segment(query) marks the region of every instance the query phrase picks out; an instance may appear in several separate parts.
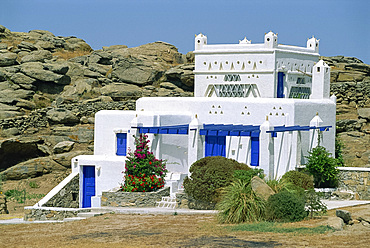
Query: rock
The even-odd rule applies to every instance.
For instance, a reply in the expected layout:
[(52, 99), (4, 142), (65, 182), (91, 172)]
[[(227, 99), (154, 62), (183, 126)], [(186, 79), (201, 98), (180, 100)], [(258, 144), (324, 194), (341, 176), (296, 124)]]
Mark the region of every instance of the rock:
[(345, 210), (337, 209), (336, 212), (336, 216), (341, 218), (342, 220), (343, 218), (344, 223), (347, 224), (352, 220), (351, 214), (350, 212)]
[(92, 49), (84, 40), (74, 37), (68, 37), (66, 38), (65, 39), (64, 48), (65, 50), (74, 51), (85, 51), (89, 52), (93, 50)]
[(10, 89), (8, 89), (0, 91), (0, 102), (12, 104), (14, 101), (14, 99), (30, 99), (32, 96), (34, 92), (29, 90), (21, 89), (14, 90)]
[(32, 159), (18, 164), (0, 173), (8, 180), (17, 180), (36, 177), (53, 172), (60, 171), (64, 171), (67, 169), (56, 162), (49, 157), (42, 157), (38, 158)]
[(7, 137), (10, 137), (15, 136), (20, 134), (20, 132), (18, 128), (12, 127), (14, 128), (11, 128), (3, 130), (3, 134)]
[(73, 85), (70, 85), (66, 86), (62, 94), (60, 95), (64, 98), (69, 99), (73, 99), (74, 102), (77, 102), (82, 96), (86, 96), (91, 97), (95, 95), (100, 95), (99, 90), (97, 87), (99, 84), (98, 80), (90, 78), (86, 79), (80, 79), (76, 81)]
[(89, 64), (88, 68), (89, 70), (100, 74), (104, 76), (105, 76), (109, 73), (108, 72), (112, 70), (112, 66), (108, 65), (93, 64)]
[(80, 151), (72, 151), (74, 152), (70, 152), (59, 154), (55, 154), (57, 155), (52, 156), (53, 160), (66, 168), (71, 168), (71, 162), (72, 158), (73, 158), (80, 155), (85, 155), (89, 153), (89, 154), (92, 152)]
[(43, 41), (42, 40), (38, 41), (35, 45), (36, 47), (40, 47), (41, 49), (51, 51), (55, 49), (55, 45), (52, 43), (48, 41)]
[(11, 52), (7, 52), (5, 53), (0, 53), (0, 67), (16, 65), (17, 63), (16, 58), (17, 60), (17, 54)]
[(22, 50), (26, 50), (31, 51), (37, 50), (37, 47), (33, 44), (29, 42), (22, 41), (19, 45), (18, 43), (18, 48)]
[(178, 88), (177, 86), (169, 82), (162, 82), (161, 84), (160, 82), (160, 87), (163, 88), (172, 90)]
[(102, 87), (100, 91), (102, 95), (108, 96), (112, 98), (112, 99), (116, 101), (124, 99), (126, 97), (140, 97), (141, 95), (141, 90), (139, 86), (129, 84), (121, 83), (112, 83), (112, 84)]
[(358, 114), (361, 118), (366, 119), (369, 121), (370, 121), (370, 108), (359, 108), (358, 110)]
[(7, 50), (8, 46), (6, 43), (0, 43), (0, 50)]
[(137, 58), (129, 57), (127, 58), (123, 58), (113, 64), (112, 76), (119, 79), (121, 82), (134, 84), (139, 85), (143, 85), (148, 84), (153, 82), (161, 76), (161, 72), (159, 70), (155, 70), (150, 63), (145, 62)]
[(105, 51), (109, 51), (121, 49), (124, 49), (129, 48), (125, 45), (113, 45), (108, 47), (104, 46), (103, 45), (102, 50)]
[(52, 55), (50, 51), (44, 50), (40, 50), (38, 51), (34, 51), (25, 56), (21, 59), (21, 63), (34, 62), (45, 62), (45, 60), (50, 60), (52, 57)]
[[(113, 58), (111, 53), (110, 53), (105, 50), (96, 50), (90, 55), (88, 61), (89, 65), (95, 63), (103, 65), (112, 65), (112, 58)], [(126, 47), (127, 49), (127, 46)]]
[(25, 63), (21, 65), (20, 70), (21, 68), (21, 72), (30, 77), (41, 81), (48, 82), (53, 82), (57, 84), (61, 84), (64, 85), (69, 84), (71, 80), (70, 77), (69, 77), (65, 75), (61, 75), (48, 70), (44, 70), (42, 63), (38, 62), (28, 62), (30, 63)]
[(79, 122), (79, 118), (76, 116), (70, 111), (65, 109), (59, 108), (55, 108), (50, 110), (46, 113), (47, 120), (48, 119), (51, 123), (58, 124), (64, 124), (71, 125), (75, 124)]
[(76, 142), (68, 141), (62, 141), (64, 142), (60, 142), (53, 147), (53, 151), (56, 155), (57, 154), (63, 153), (71, 151), (75, 143)]
[(10, 79), (12, 82), (20, 86), (25, 89), (30, 90), (36, 88), (32, 85), (35, 81), (36, 83), (36, 79), (32, 78), (27, 76), (22, 73), (18, 72), (20, 73), (16, 73), (11, 76)]
[(0, 25), (0, 33), (4, 33), (6, 29), (3, 25)]
[(43, 65), (44, 69), (49, 70), (55, 73), (59, 74), (64, 75), (68, 72), (69, 68), (69, 67), (68, 63), (62, 62), (58, 62), (56, 63), (44, 63)]
[(36, 108), (36, 104), (30, 101), (22, 99), (18, 99), (16, 105), (14, 106), (21, 108), (31, 110)]
[(256, 176), (254, 176), (251, 180), (251, 185), (252, 189), (256, 194), (262, 198), (267, 201), (269, 197), (275, 193), (260, 177)]
[(332, 228), (336, 231), (340, 231), (343, 230), (344, 224), (344, 223), (343, 219), (339, 218), (340, 217), (335, 217), (329, 216), (327, 221), (327, 225)]

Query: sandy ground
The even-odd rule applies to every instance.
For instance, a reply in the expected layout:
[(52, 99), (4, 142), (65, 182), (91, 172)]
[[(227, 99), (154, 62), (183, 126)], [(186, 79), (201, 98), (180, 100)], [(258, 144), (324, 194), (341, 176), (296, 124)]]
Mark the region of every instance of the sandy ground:
[[(230, 231), (227, 226), (218, 224), (214, 216), (174, 215), (132, 215), (106, 214), (79, 221), (47, 224), (34, 224), (0, 225), (0, 247), (130, 247), (369, 247), (370, 239), (370, 227), (359, 223), (347, 226), (342, 231), (330, 232), (324, 234), (272, 233), (249, 232), (243, 231)], [(353, 218), (363, 217), (370, 220), (370, 204), (361, 206), (344, 208), (352, 213)], [(288, 223), (287, 226), (302, 227), (312, 227), (324, 224), (327, 217), (320, 219), (307, 220), (295, 223)], [(328, 211), (328, 216), (335, 216), (335, 210)]]

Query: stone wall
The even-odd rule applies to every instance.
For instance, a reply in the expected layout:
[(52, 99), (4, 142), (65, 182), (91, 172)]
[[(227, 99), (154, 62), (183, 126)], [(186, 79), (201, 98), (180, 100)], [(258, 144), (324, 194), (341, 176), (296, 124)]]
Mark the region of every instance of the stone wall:
[(346, 190), (353, 191), (355, 194), (355, 199), (362, 200), (370, 200), (370, 168), (347, 167), (339, 167), (340, 172), (339, 175), (339, 183), (338, 188), (342, 190)]
[(169, 187), (155, 192), (125, 192), (121, 191), (113, 192), (102, 192), (101, 205), (102, 207), (106, 206), (111, 207), (155, 207), (157, 202), (161, 201), (162, 197), (170, 196), (170, 191)]
[(89, 209), (57, 209), (37, 208), (31, 208), (29, 209), (25, 209), (25, 213), (24, 218), (25, 221), (39, 221), (54, 220), (58, 220), (62, 221), (63, 219), (68, 218), (77, 217), (78, 213), (83, 212), (88, 212), (91, 210)]
[(357, 105), (359, 107), (364, 107), (370, 104), (370, 85), (368, 81), (364, 81), (362, 82), (354, 82), (332, 83), (331, 86), (331, 94), (335, 94), (337, 98), (337, 103), (340, 104), (345, 104), (354, 107)]
[(47, 202), (42, 206), (44, 207), (51, 207), (72, 208), (79, 208), (79, 175), (76, 175), (72, 180), (55, 195)]
[[(94, 117), (95, 113), (101, 110), (131, 110), (135, 109), (135, 100), (126, 100), (128, 101), (110, 102), (85, 102), (77, 104), (59, 104), (55, 106), (55, 107), (72, 111), (75, 116), (81, 119), (83, 117)], [(12, 118), (0, 119), (0, 129), (7, 129), (14, 128), (18, 129), (20, 133), (24, 133), (27, 130), (31, 128), (36, 128), (45, 127), (49, 126), (47, 115), (47, 112), (53, 108), (52, 107), (45, 108), (32, 111), (29, 115), (20, 116)]]

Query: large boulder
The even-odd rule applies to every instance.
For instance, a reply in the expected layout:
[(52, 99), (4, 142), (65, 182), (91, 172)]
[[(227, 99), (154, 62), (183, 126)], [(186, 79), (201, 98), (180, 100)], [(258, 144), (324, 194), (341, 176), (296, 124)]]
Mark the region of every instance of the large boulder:
[(129, 83), (140, 85), (145, 85), (150, 84), (159, 79), (163, 75), (164, 71), (177, 64), (183, 63), (183, 58), (182, 54), (178, 53), (177, 48), (165, 42), (156, 42), (132, 48), (112, 50), (112, 56), (114, 57), (113, 64), (112, 77), (117, 78), (120, 82)]
[(30, 77), (41, 81), (48, 82), (53, 82), (53, 83), (65, 85), (70, 83), (70, 77), (69, 77), (65, 75), (61, 75), (48, 70), (44, 70), (42, 63), (38, 62), (28, 62), (30, 63), (25, 63), (21, 65), (20, 70), (21, 68), (21, 72)]
[(364, 119), (368, 119), (366, 120), (370, 121), (370, 108), (360, 108), (359, 107), (358, 112), (359, 117), (363, 118)]
[(102, 87), (100, 91), (102, 95), (110, 96), (113, 100), (119, 100), (123, 99), (127, 97), (137, 97), (141, 96), (141, 88), (135, 85), (128, 84), (122, 83), (113, 83)]
[(68, 141), (62, 141), (64, 142), (60, 142), (53, 147), (53, 150), (54, 154), (58, 154), (67, 152), (71, 151), (75, 143), (76, 142)]
[(37, 50), (39, 51), (34, 51), (23, 57), (22, 56), (21, 63), (34, 62), (45, 62), (45, 60), (50, 60), (52, 57), (52, 55), (50, 51), (44, 50)]
[(327, 218), (326, 225), (332, 228), (336, 231), (340, 231), (343, 230), (344, 224), (344, 223), (343, 219), (342, 219), (338, 217), (331, 216)]
[(9, 66), (10, 66), (18, 64), (16, 60), (17, 60), (17, 54), (10, 52), (6, 52), (4, 53), (0, 53), (0, 67)]
[(269, 197), (275, 193), (260, 177), (256, 176), (254, 176), (251, 180), (251, 185), (252, 189), (256, 194), (262, 198), (267, 201)]
[(73, 152), (68, 152), (59, 154), (55, 154), (52, 158), (54, 161), (67, 168), (71, 168), (71, 162), (72, 158), (76, 157), (77, 156), (82, 155), (91, 154), (91, 152), (83, 151), (71, 151)]
[(71, 125), (75, 124), (79, 122), (79, 118), (70, 111), (65, 109), (59, 108), (53, 108), (46, 113), (46, 118), (47, 116), (48, 121), (54, 124), (62, 124)]
[(66, 169), (65, 167), (59, 164), (49, 157), (41, 157), (39, 158), (35, 158), (18, 164), (2, 172), (1, 175), (5, 177), (8, 180), (17, 180), (37, 177), (46, 174), (53, 172), (60, 171), (65, 171)]
[(17, 47), (22, 50), (26, 50), (31, 51), (37, 50), (37, 47), (32, 43), (24, 41), (22, 41)]

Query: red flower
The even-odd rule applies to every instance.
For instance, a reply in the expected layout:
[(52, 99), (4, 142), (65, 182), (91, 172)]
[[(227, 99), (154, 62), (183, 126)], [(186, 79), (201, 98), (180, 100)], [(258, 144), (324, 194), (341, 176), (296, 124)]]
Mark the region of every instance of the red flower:
[(151, 165), (152, 163), (150, 160), (149, 164)]

